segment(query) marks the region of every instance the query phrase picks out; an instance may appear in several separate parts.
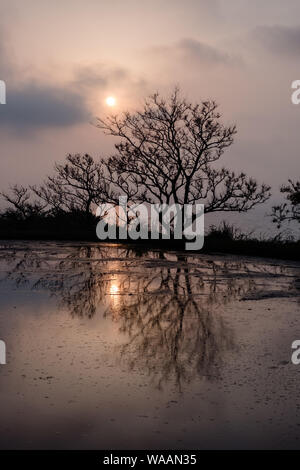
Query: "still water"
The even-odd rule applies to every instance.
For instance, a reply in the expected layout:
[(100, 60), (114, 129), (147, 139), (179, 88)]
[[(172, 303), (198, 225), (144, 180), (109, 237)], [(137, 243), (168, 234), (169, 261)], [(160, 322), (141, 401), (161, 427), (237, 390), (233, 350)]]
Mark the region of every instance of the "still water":
[(291, 363), (291, 343), (300, 337), (300, 263), (273, 260), (144, 250), (139, 248), (91, 243), (58, 242), (0, 242), (0, 339), (6, 342), (8, 364), (0, 366), (0, 448), (5, 449), (204, 449), (227, 448), (300, 448), (300, 367)]

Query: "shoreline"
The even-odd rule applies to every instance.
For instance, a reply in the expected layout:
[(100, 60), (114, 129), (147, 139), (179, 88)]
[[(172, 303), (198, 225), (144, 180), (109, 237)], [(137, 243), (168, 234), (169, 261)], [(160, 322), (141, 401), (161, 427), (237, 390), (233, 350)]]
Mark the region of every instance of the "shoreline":
[(214, 255), (220, 254), (225, 255), (250, 256), (250, 257), (276, 259), (295, 261), (300, 261), (300, 241), (288, 241), (284, 242), (268, 240), (258, 240), (254, 239), (242, 240), (220, 239), (207, 235), (204, 241), (204, 247), (200, 250), (185, 250), (185, 240), (133, 240), (129, 239), (125, 240), (99, 240), (96, 236), (91, 233), (78, 233), (78, 237), (71, 233), (59, 234), (31, 234), (21, 233), (18, 235), (9, 233), (1, 234), (0, 230), (0, 242), (26, 241), (57, 242), (90, 242), (100, 244), (120, 244), (141, 249), (150, 250), (157, 249), (169, 251), (177, 251), (184, 252), (188, 255), (199, 253)]

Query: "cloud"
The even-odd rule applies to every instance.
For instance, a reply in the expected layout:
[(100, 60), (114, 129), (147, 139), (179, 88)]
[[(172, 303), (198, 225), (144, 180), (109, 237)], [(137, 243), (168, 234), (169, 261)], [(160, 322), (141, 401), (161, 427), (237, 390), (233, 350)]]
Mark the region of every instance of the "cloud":
[(174, 44), (169, 46), (159, 46), (151, 48), (150, 52), (152, 56), (166, 60), (172, 60), (191, 65), (197, 65), (201, 64), (208, 65), (236, 65), (241, 61), (236, 57), (234, 57), (223, 51), (215, 47), (191, 38), (184, 38)]
[(74, 72), (75, 77), (74, 80), (74, 84), (76, 87), (97, 88), (104, 88), (109, 86), (112, 84), (119, 84), (130, 81), (130, 75), (128, 71), (124, 68), (120, 67), (109, 68), (103, 64), (92, 64), (94, 65), (83, 66), (77, 67)]
[(300, 44), (300, 26), (295, 26), (291, 27), (279, 25), (275, 25), (271, 26), (259, 26), (254, 29), (251, 35), (255, 42), (259, 43), (263, 48), (269, 51), (274, 54), (278, 55), (291, 57), (292, 56), (299, 56)]
[(89, 120), (89, 113), (86, 107), (83, 96), (73, 91), (66, 88), (45, 85), (32, 82), (23, 85), (18, 88), (10, 89), (7, 83), (7, 104), (0, 106), (0, 126), (7, 126), (17, 129), (29, 130), (34, 128), (70, 126)]
[(11, 77), (12, 73), (12, 69), (11, 56), (12, 58), (11, 50), (9, 50), (8, 44), (4, 37), (3, 31), (0, 28), (0, 79), (4, 80), (8, 80)]
[(0, 129), (11, 129), (20, 132), (26, 132), (47, 127), (63, 127), (75, 125), (89, 120), (89, 114), (83, 93), (80, 92), (70, 85), (60, 86), (33, 79), (29, 80), (24, 79), (24, 75), (23, 71), (13, 60), (14, 55), (7, 39), (4, 34), (4, 30), (0, 28), (0, 79), (6, 83), (6, 105), (0, 105)]
[(74, 89), (88, 97), (88, 101), (92, 109), (97, 100), (97, 96), (104, 93), (116, 93), (118, 97), (128, 95), (128, 97), (144, 91), (147, 85), (147, 80), (143, 77), (138, 76), (130, 70), (122, 66), (113, 66), (110, 64), (96, 64), (98, 63), (85, 66), (81, 65), (74, 69), (74, 77), (71, 84)]
[(176, 46), (177, 51), (182, 54), (183, 58), (193, 61), (197, 61), (211, 63), (226, 63), (230, 62), (230, 58), (227, 54), (222, 52), (216, 48), (196, 40), (186, 38), (188, 39), (182, 39)]

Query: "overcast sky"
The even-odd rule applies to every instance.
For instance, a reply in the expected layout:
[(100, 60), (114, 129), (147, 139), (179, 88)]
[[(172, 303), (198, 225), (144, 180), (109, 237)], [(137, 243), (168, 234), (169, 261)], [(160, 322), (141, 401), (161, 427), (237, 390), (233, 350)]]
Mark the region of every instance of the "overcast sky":
[[(111, 95), (118, 100), (114, 112), (138, 108), (144, 96), (157, 90), (168, 94), (174, 85), (179, 85), (186, 96), (193, 101), (212, 98), (218, 101), (225, 124), (237, 123), (238, 132), (234, 145), (223, 156), (223, 165), (236, 170), (241, 170), (273, 186), (274, 202), (279, 201), (278, 187), (290, 177), (299, 179), (300, 106), (291, 104), (291, 82), (300, 78), (300, 1), (293, 0), (161, 0), (0, 0), (0, 78), (7, 84), (7, 104), (0, 107), (0, 190), (6, 189), (11, 183), (38, 183), (52, 168), (54, 161), (62, 161), (67, 153), (89, 153), (95, 157), (109, 155), (114, 143), (91, 124), (95, 116), (102, 116), (110, 112), (104, 99)], [(241, 219), (241, 224), (255, 221), (255, 229), (267, 229), (263, 216), (267, 209), (263, 208)]]

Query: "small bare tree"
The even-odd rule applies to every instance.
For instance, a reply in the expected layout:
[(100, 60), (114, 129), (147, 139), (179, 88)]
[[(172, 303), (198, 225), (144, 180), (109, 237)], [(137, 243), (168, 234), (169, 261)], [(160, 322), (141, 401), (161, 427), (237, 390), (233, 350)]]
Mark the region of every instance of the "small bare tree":
[(12, 205), (15, 211), (16, 215), (22, 219), (25, 219), (31, 216), (36, 215), (41, 215), (45, 209), (45, 205), (37, 201), (30, 202), (32, 196), (29, 189), (21, 185), (15, 185), (10, 188), (10, 192), (1, 192), (0, 194), (6, 201)]
[(280, 204), (282, 205), (273, 206), (272, 211), (273, 222), (277, 224), (279, 229), (284, 221), (289, 221), (287, 222), (296, 221), (300, 223), (300, 181), (293, 182), (292, 180), (288, 180), (288, 184), (284, 185), (280, 188), (281, 193), (284, 193), (286, 198), (287, 202)]
[(75, 210), (83, 211), (87, 214), (91, 213), (93, 204), (98, 204), (103, 201), (103, 191), (105, 186), (101, 164), (97, 162), (88, 154), (82, 155), (76, 154), (67, 156), (67, 163), (63, 164), (55, 164), (54, 168), (55, 172), (54, 176), (48, 176), (46, 180), (42, 186), (38, 187), (33, 186), (32, 189), (36, 195), (42, 199), (49, 206), (50, 210), (56, 214), (60, 212), (67, 212)]
[(97, 126), (109, 135), (119, 137), (120, 141), (115, 145), (116, 154), (110, 157), (108, 161), (102, 161), (105, 172), (106, 182), (110, 184), (110, 196), (127, 195), (129, 201), (136, 203), (145, 202), (151, 203), (184, 204), (205, 203), (205, 213), (220, 211), (233, 211), (244, 212), (265, 201), (270, 197), (270, 187), (264, 184), (259, 186), (253, 178), (248, 178), (244, 173), (236, 174), (232, 171), (214, 166), (226, 149), (232, 145), (236, 130), (235, 126), (227, 127), (221, 124), (215, 101), (207, 101), (194, 105), (181, 98), (177, 88), (168, 100), (161, 98), (159, 94), (155, 94), (145, 101), (143, 110), (133, 113), (127, 112), (120, 116), (111, 116), (104, 119), (98, 119)]

